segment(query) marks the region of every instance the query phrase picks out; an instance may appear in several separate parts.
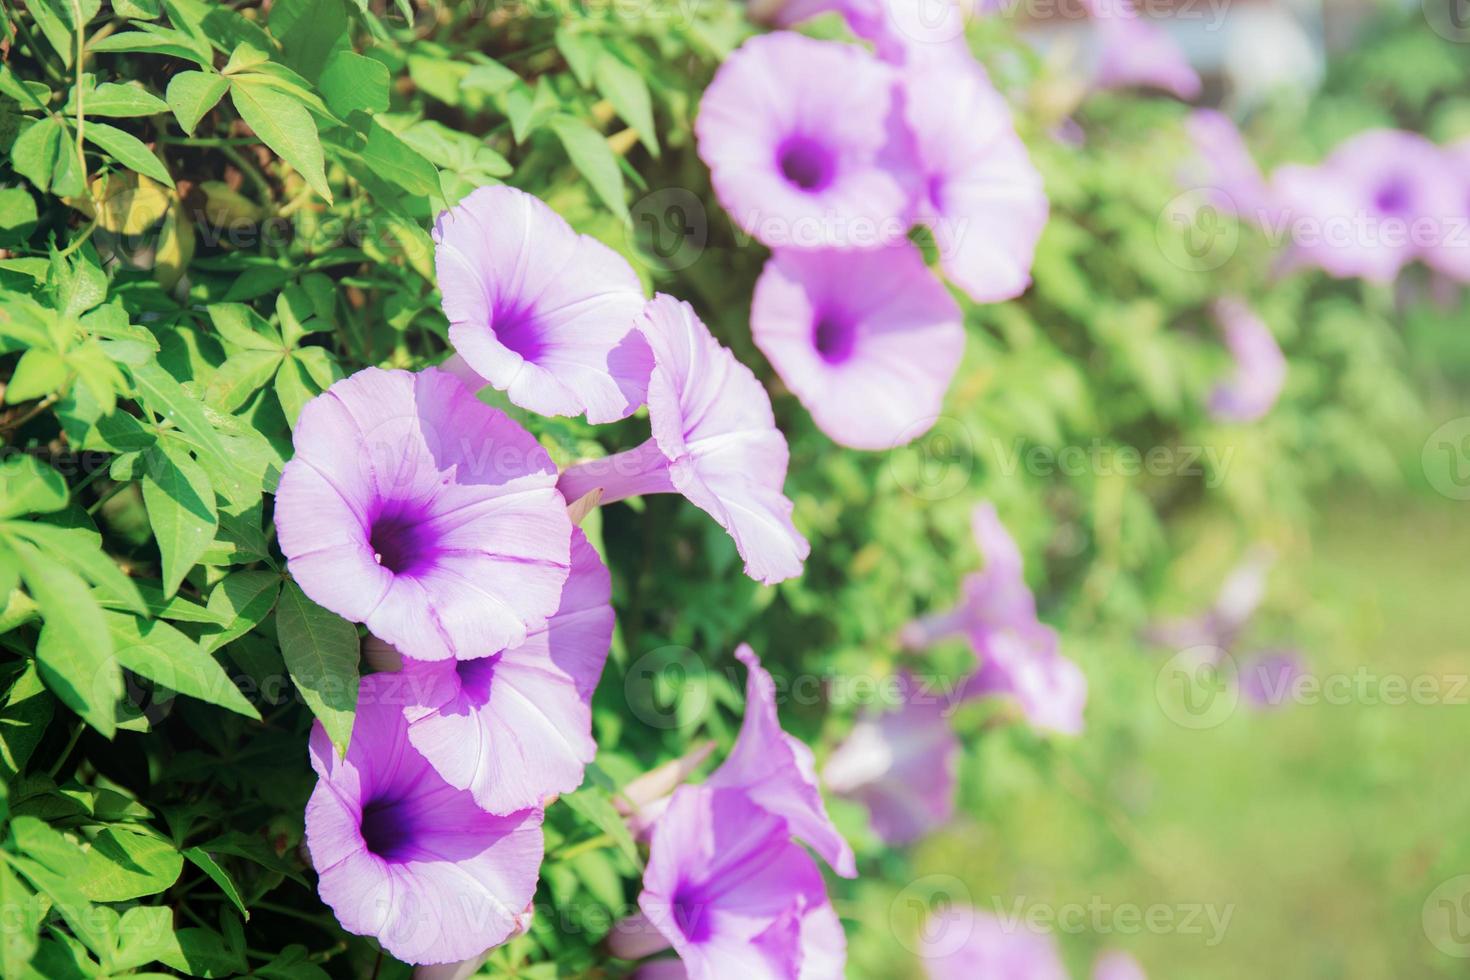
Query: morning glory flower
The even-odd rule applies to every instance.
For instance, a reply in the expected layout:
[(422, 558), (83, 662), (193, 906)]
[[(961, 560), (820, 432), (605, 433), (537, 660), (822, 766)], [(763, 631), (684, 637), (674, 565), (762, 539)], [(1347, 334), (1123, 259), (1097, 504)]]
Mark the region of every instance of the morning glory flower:
[(1154, 645), (1180, 650), (1200, 646), (1211, 646), (1226, 650), (1232, 647), (1250, 622), (1266, 594), (1268, 576), (1276, 555), (1269, 549), (1258, 545), (1250, 549), (1242, 560), (1227, 574), (1211, 606), (1203, 612), (1190, 616), (1167, 619), (1151, 624), (1143, 632), (1143, 638)]
[(1275, 403), (1285, 383), (1288, 364), (1269, 328), (1243, 301), (1235, 298), (1222, 298), (1215, 303), (1215, 313), (1224, 333), (1226, 344), (1235, 363), (1234, 371), (1229, 379), (1216, 386), (1210, 398), (1210, 412), (1217, 419), (1235, 422), (1249, 422), (1263, 417)]
[(1299, 651), (1290, 648), (1261, 650), (1247, 657), (1238, 665), (1237, 682), (1241, 693), (1248, 705), (1263, 710), (1279, 708), (1289, 703), (1296, 693), (1298, 681), (1305, 673), (1305, 666)]
[(742, 790), (701, 785), (680, 787), (654, 828), (649, 857), (638, 902), (642, 915), (614, 933), (613, 952), (629, 959), (671, 944), (691, 980), (719, 980), (733, 976), (831, 980), (844, 976), (845, 936), (828, 900), (822, 876), (813, 858), (792, 840), (787, 822), (753, 802)]
[(1069, 980), (1053, 937), (1033, 931), (1022, 922), (1007, 923), (992, 915), (964, 905), (946, 905), (934, 911), (922, 926), (918, 938), (918, 952), (928, 980)]
[(975, 539), (987, 563), (982, 571), (966, 577), (961, 603), (952, 610), (917, 620), (904, 628), (899, 639), (910, 649), (920, 650), (950, 636), (965, 636), (980, 659), (979, 667), (964, 685), (964, 697), (998, 697), (1016, 704), (1032, 728), (1074, 735), (1081, 732), (1087, 691), (1086, 679), (1076, 664), (1061, 655), (1056, 632), (1037, 618), (1034, 597), (1024, 580), (1019, 549), (999, 519), (993, 506), (987, 502), (976, 507), (971, 517)]
[(571, 502), (600, 489), (603, 504), (642, 494), (677, 491), (711, 516), (731, 535), (752, 579), (768, 584), (799, 575), (810, 547), (791, 521), (793, 503), (782, 494), (790, 455), (785, 439), (776, 427), (768, 396), (752, 372), (716, 341), (688, 304), (661, 294), (647, 305), (639, 326), (655, 357), (647, 395), (652, 438), (633, 449), (611, 457), (578, 464), (563, 472), (558, 487)]
[(1084, 0), (1084, 5), (1095, 21), (1098, 50), (1093, 82), (1096, 87), (1104, 89), (1147, 87), (1160, 89), (1187, 101), (1195, 99), (1201, 92), (1202, 82), (1183, 51), (1164, 28), (1140, 16), (1132, 0)]
[(768, 261), (757, 282), (750, 312), (754, 341), (823, 431), (837, 443), (857, 449), (886, 450), (913, 440), (931, 428), (963, 354), (965, 338), (959, 306), (926, 267), (917, 248), (906, 242), (885, 248), (859, 251), (778, 250)]
[(633, 327), (645, 301), (640, 282), (628, 262), (598, 240), (576, 233), (563, 218), (536, 197), (508, 186), (482, 187), (439, 216), (434, 229), (436, 269), (457, 360), (447, 365), (473, 386), (478, 378), (503, 391), (515, 405), (544, 415), (578, 415), (585, 412), (589, 423), (606, 423), (628, 416), (644, 403), (651, 355)]
[(594, 759), (597, 748), (592, 736), (590, 703), (609, 650), (614, 622), (608, 571), (581, 529), (573, 529), (571, 572), (561, 594), (560, 605), (543, 626), (530, 631), (523, 643), (502, 651), (464, 650), (460, 659), (432, 662), (403, 659), (401, 674), (410, 742), (451, 786), (469, 791), (481, 808), (499, 814), (542, 805), (548, 796), (573, 791), (581, 784), (585, 765)]
[(1441, 148), (1414, 132), (1380, 129), (1363, 132), (1340, 144), (1320, 166), (1287, 165), (1273, 173), (1273, 187), (1287, 220), (1296, 263), (1316, 265), (1335, 278), (1359, 278), (1378, 283), (1392, 283), (1402, 268), (1415, 260), (1439, 253), (1457, 232), (1464, 236), (1465, 191)]
[(555, 489), (556, 468), (534, 438), (505, 414), (482, 403), (452, 375), (433, 369), (415, 373), (368, 368), (336, 383), (303, 407), (294, 435), (295, 456), (284, 468), (276, 494), (275, 522), (291, 575), (314, 601), (349, 620), (365, 623), (372, 633), (414, 659), (442, 660), (462, 652), (515, 646), (554, 611), (568, 574), (571, 528), (564, 501)]
[(900, 175), (906, 159), (906, 139), (894, 122), (896, 76), (893, 69), (854, 45), (816, 40), (785, 31), (752, 37), (724, 61), (703, 96), (695, 126), (700, 158), (710, 167), (712, 186), (724, 208), (739, 227), (767, 246), (799, 248), (869, 248), (900, 239), (906, 234), (910, 196)]
[(1195, 151), (1195, 157), (1183, 178), (1185, 183), (1209, 189), (1209, 200), (1227, 213), (1241, 217), (1263, 227), (1270, 227), (1275, 223), (1277, 211), (1270, 187), (1251, 154), (1238, 127), (1228, 116), (1214, 109), (1196, 109), (1189, 114), (1185, 125)]
[(866, 805), (874, 833), (885, 843), (896, 846), (911, 843), (948, 822), (953, 815), (960, 744), (953, 731), (945, 704), (937, 698), (921, 696), (912, 681), (905, 677), (902, 700), (897, 709), (884, 712), (865, 711), (844, 741), (832, 752), (822, 770), (822, 778), (832, 792)]
[(995, 302), (1016, 297), (1028, 288), (1035, 250), (1050, 211), (1043, 183), (1013, 125), (1008, 105), (990, 82), (983, 68), (965, 52), (960, 58), (932, 59), (910, 68), (904, 75), (904, 115), (914, 139), (919, 188), (915, 220), (931, 229), (945, 275), (977, 302)]
[(534, 808), (498, 817), (480, 809), (469, 793), (448, 785), (410, 742), (402, 709), (386, 675), (372, 675), (361, 680), (356, 719), (346, 758), (339, 757), (320, 723), (315, 723), (310, 740), (311, 764), (320, 778), (305, 811), (306, 845), (319, 878), (318, 891), (346, 931), (376, 937), (387, 951), (408, 964), (450, 963), (474, 957), (523, 929), (534, 894), (543, 851), (542, 812)]
[(1445, 233), (1439, 247), (1430, 249), (1425, 255), (1425, 261), (1439, 272), (1462, 283), (1470, 282), (1470, 137), (1453, 145), (1446, 150), (1448, 166), (1459, 177), (1461, 197), (1458, 210), (1451, 211), (1446, 221)]
[(1092, 975), (1093, 980), (1147, 980), (1147, 976), (1139, 962), (1130, 954), (1120, 950), (1107, 950), (1100, 954), (1094, 963)]
[(746, 706), (740, 733), (731, 752), (705, 784), (714, 787), (734, 787), (743, 790), (755, 804), (786, 820), (791, 834), (813, 848), (840, 876), (856, 878), (855, 860), (851, 847), (831, 822), (818, 788), (812, 749), (783, 730), (778, 717), (775, 684), (750, 646), (742, 643), (734, 654), (747, 668)]

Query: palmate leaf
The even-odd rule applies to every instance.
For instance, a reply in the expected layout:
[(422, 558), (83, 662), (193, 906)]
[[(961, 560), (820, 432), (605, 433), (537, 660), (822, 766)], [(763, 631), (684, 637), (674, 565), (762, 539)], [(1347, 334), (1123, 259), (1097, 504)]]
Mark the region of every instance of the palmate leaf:
[(230, 86), (228, 79), (218, 73), (199, 71), (182, 71), (172, 77), (166, 91), (166, 99), (181, 128), (191, 136), (200, 119), (218, 103)]
[(281, 649), (288, 671), (310, 709), (323, 726), (340, 754), (344, 754), (350, 739), (357, 698), (359, 649), (357, 631), (351, 623), (312, 602), (295, 582), (288, 581), (280, 597), (276, 614), (276, 623)]

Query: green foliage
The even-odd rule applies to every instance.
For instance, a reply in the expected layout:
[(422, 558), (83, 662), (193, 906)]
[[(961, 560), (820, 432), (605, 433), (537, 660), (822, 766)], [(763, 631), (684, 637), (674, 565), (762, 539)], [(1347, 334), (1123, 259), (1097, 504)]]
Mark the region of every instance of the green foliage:
[[(642, 855), (616, 809), (621, 786), (707, 737), (727, 748), (739, 723), (741, 678), (728, 655), (749, 640), (779, 677), (882, 678), (896, 669), (895, 631), (912, 616), (948, 604), (978, 559), (968, 538), (969, 507), (992, 498), (1020, 540), (1045, 613), (1097, 679), (1086, 636), (1131, 633), (1164, 590), (1183, 522), (1205, 508), (1228, 521), (1234, 541), (1289, 537), (1320, 487), (1340, 478), (1398, 479), (1395, 436), (1419, 420), (1425, 370), (1470, 373), (1470, 353), (1438, 357), (1399, 332), (1400, 318), (1437, 344), (1454, 312), (1305, 273), (1271, 279), (1271, 245), (1243, 228), (1228, 262), (1200, 268), (1189, 228), (1169, 220), (1184, 144), (1179, 106), (1127, 96), (1100, 97), (1079, 110), (1083, 146), (1050, 139), (1049, 71), (999, 26), (976, 27), (981, 52), (1010, 89), (1054, 206), (1027, 297), (966, 311), (969, 347), (939, 425), (891, 455), (838, 452), (756, 354), (745, 320), (762, 257), (716, 208), (690, 130), (700, 94), (719, 61), (748, 31), (739, 5), (533, 5), (525, 9), (304, 0), (228, 5), (195, 0), (33, 0), (8, 25), (9, 58), (0, 67), (0, 169), (0, 437), (0, 775), (0, 976), (53, 978), (160, 974), (310, 978), (371, 973), (376, 945), (342, 932), (316, 897), (301, 854), (302, 810), (313, 783), (304, 745), (314, 718), (341, 748), (351, 732), (359, 666), (357, 629), (309, 600), (288, 575), (273, 539), (272, 496), (302, 406), (344, 375), (368, 365), (420, 368), (447, 354), (429, 231), (434, 215), (478, 186), (503, 179), (536, 195), (631, 259), (649, 286), (687, 299), (769, 386), (793, 452), (789, 490), (814, 551), (803, 578), (769, 589), (744, 578), (731, 541), (702, 513), (671, 497), (615, 506), (586, 526), (612, 566), (619, 633), (593, 709), (600, 754), (583, 787), (549, 808), (540, 909), (528, 933), (492, 954), (494, 976), (578, 976), (607, 959), (600, 943), (637, 894)], [(1417, 35), (1390, 34), (1343, 69), (1373, 84), (1330, 89), (1323, 102), (1358, 121), (1401, 113), (1446, 137), (1466, 129), (1464, 58)], [(1242, 294), (1261, 310), (1292, 360), (1281, 407), (1259, 426), (1223, 427), (1201, 408), (1226, 365), (1207, 307), (1221, 293)], [(833, 804), (871, 876), (836, 888), (847, 919), (880, 922), (911, 867), (875, 842), (854, 807)], [(599, 428), (512, 411), (562, 463), (635, 445), (646, 421)], [(824, 754), (846, 730), (862, 698), (787, 699), (782, 722)], [(1334, 112), (1265, 111), (1255, 128), (1276, 157), (1314, 156), (1338, 134), (1299, 125)], [(1010, 733), (1012, 779), (1040, 779), (1068, 749)], [(913, 964), (873, 940), (854, 940), (853, 975), (897, 976)], [(984, 709), (957, 719), (968, 742), (993, 726)], [(943, 650), (936, 664), (963, 670), (962, 651)]]

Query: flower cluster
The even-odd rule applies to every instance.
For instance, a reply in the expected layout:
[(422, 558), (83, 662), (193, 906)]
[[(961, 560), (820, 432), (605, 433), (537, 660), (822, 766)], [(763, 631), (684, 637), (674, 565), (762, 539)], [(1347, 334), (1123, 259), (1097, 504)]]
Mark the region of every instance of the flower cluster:
[(929, 20), (905, 18), (908, 5), (871, 0), (787, 4), (770, 15), (783, 26), (836, 8), (858, 36), (873, 43), (876, 54), (858, 46), (780, 31), (749, 39), (725, 61), (704, 95), (696, 124), (699, 154), (709, 166), (715, 193), (736, 224), (772, 250), (752, 300), (751, 327), (756, 344), (824, 432), (843, 446), (876, 450), (905, 444), (931, 428), (964, 351), (962, 313), (908, 235), (916, 225), (927, 229), (946, 279), (979, 303), (1006, 300), (1024, 292), (1049, 205), (1040, 179), (1017, 132), (1008, 107), (957, 32), (926, 31)]
[[(311, 756), (319, 781), (306, 812), (307, 844), (324, 899), (347, 930), (371, 936), (405, 962), (431, 964), (468, 960), (525, 929), (542, 855), (542, 809), (552, 797), (576, 789), (596, 752), (589, 704), (608, 654), (614, 625), (609, 570), (569, 515), (568, 504), (654, 492), (681, 492), (730, 532), (752, 577), (770, 583), (799, 574), (809, 548), (791, 521), (792, 504), (782, 493), (789, 454), (763, 389), (684, 304), (662, 295), (647, 303), (628, 263), (520, 190), (491, 186), (474, 192), (438, 219), (436, 256), (455, 354), (444, 370), (403, 371), (369, 368), (338, 382), (303, 408), (277, 494), (276, 521), (290, 573), (316, 603), (368, 629), (367, 662), (378, 670), (360, 681), (356, 719), (345, 755), (338, 755), (320, 722), (312, 733)], [(474, 394), (486, 382), (527, 410), (616, 421), (647, 403), (653, 436), (630, 454), (561, 471), (527, 430)], [(823, 849), (843, 873), (853, 874), (851, 853), (826, 821), (814, 783), (773, 783), (767, 744), (732, 755), (726, 784)], [(775, 739), (802, 773), (811, 770), (810, 753), (778, 732), (772, 701), (767, 722), (750, 740)], [(836, 917), (816, 910), (821, 881), (813, 868), (801, 894), (828, 933)], [(764, 674), (750, 654), (753, 691)]]

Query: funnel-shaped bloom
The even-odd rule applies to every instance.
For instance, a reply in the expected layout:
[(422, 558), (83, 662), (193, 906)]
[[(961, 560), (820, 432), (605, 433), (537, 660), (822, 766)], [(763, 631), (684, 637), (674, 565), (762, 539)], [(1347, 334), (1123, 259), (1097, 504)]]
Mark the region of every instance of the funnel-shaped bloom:
[(1363, 132), (1339, 145), (1319, 167), (1285, 166), (1273, 174), (1273, 188), (1284, 211), (1296, 261), (1316, 265), (1336, 278), (1360, 278), (1379, 283), (1391, 283), (1403, 267), (1418, 258), (1435, 254), (1458, 234), (1463, 238), (1465, 205), (1463, 185), (1449, 165), (1445, 153), (1422, 136), (1411, 132), (1382, 129)]
[(781, 250), (772, 255), (756, 284), (751, 313), (751, 331), (757, 344), (824, 433), (840, 444), (859, 449), (886, 450), (916, 439), (932, 426), (963, 353), (965, 339), (960, 310), (943, 286), (931, 275), (916, 248), (907, 242), (886, 248), (854, 252)]
[(971, 518), (976, 541), (987, 562), (984, 570), (967, 577), (961, 602), (955, 609), (918, 620), (904, 628), (900, 640), (911, 649), (921, 649), (951, 635), (967, 636), (981, 663), (964, 687), (965, 697), (1001, 697), (1015, 702), (1032, 727), (1071, 735), (1082, 731), (1087, 688), (1085, 676), (1075, 664), (1061, 655), (1056, 632), (1037, 619), (1034, 596), (1024, 581), (1020, 551), (998, 517), (992, 504), (985, 503), (976, 507)]
[(1140, 16), (1131, 0), (1083, 0), (1096, 23), (1097, 57), (1093, 82), (1096, 87), (1105, 89), (1143, 87), (1160, 89), (1187, 101), (1197, 98), (1202, 88), (1201, 80), (1183, 51), (1164, 28)]
[(788, 31), (752, 37), (726, 59), (704, 94), (696, 124), (699, 156), (710, 167), (712, 184), (721, 203), (737, 225), (768, 246), (803, 248), (867, 248), (903, 238), (910, 197), (899, 175), (906, 157), (906, 140), (892, 121), (896, 77), (892, 69), (854, 45), (814, 40)]
[[(596, 756), (596, 746), (591, 733), (590, 702), (608, 653), (614, 621), (607, 568), (579, 528), (573, 530), (571, 573), (563, 589), (559, 607), (542, 627), (530, 631), (522, 644), (502, 651), (466, 650), (458, 660), (427, 662), (404, 659), (401, 673), (410, 741), (450, 785), (470, 791), (478, 805), (495, 814), (541, 805), (548, 795), (573, 791), (581, 784), (584, 766)], [(466, 660), (470, 654), (484, 652), (488, 655)]]
[(447, 785), (410, 743), (399, 700), (381, 674), (362, 680), (355, 724), (346, 757), (339, 758), (320, 723), (315, 724), (310, 741), (311, 762), (320, 779), (305, 812), (306, 843), (319, 878), (319, 893), (348, 932), (376, 937), (390, 953), (407, 963), (448, 963), (473, 957), (520, 930), (535, 890), (543, 850), (542, 813), (538, 808), (496, 817), (477, 807), (470, 794)]
[(754, 803), (741, 790), (706, 786), (681, 786), (655, 827), (639, 905), (646, 920), (678, 954), (690, 980), (714, 980), (733, 976), (826, 980), (842, 977), (846, 940), (827, 899), (821, 873), (809, 854), (792, 841), (787, 823)]
[(1239, 299), (1225, 298), (1215, 303), (1215, 312), (1235, 365), (1232, 376), (1213, 390), (1210, 402), (1210, 413), (1217, 419), (1235, 422), (1249, 422), (1263, 417), (1275, 403), (1285, 383), (1287, 370), (1287, 362), (1267, 325)]
[(949, 720), (946, 705), (937, 698), (921, 694), (914, 684), (905, 682), (903, 700), (897, 710), (861, 716), (845, 740), (832, 752), (823, 768), (822, 777), (831, 791), (867, 806), (873, 831), (888, 845), (903, 845), (917, 840), (952, 819), (955, 800), (956, 775), (960, 746)]
[(1226, 650), (1230, 648), (1253, 617), (1266, 592), (1268, 574), (1275, 561), (1274, 555), (1269, 549), (1257, 546), (1252, 548), (1241, 562), (1227, 574), (1212, 605), (1202, 612), (1192, 615), (1161, 620), (1148, 626), (1143, 632), (1143, 638), (1154, 645), (1180, 650), (1193, 647), (1208, 646)]
[(605, 423), (628, 416), (644, 402), (651, 359), (633, 325), (645, 301), (638, 278), (627, 261), (602, 243), (574, 231), (558, 214), (534, 196), (508, 186), (480, 187), (439, 217), (435, 227), (436, 265), (451, 340), (463, 365), (456, 369), (464, 376), (471, 372), (505, 393), (515, 405), (546, 415), (587, 415), (588, 422)]
[(748, 5), (752, 19), (780, 27), (789, 27), (825, 13), (837, 12), (841, 14), (854, 34), (872, 42), (879, 57), (893, 64), (902, 65), (969, 52), (963, 39), (966, 24), (982, 5), (954, 0), (801, 0), (756, 0)]
[(1131, 955), (1120, 950), (1108, 950), (1100, 954), (1093, 965), (1092, 980), (1147, 980), (1147, 976), (1139, 962)]
[(515, 646), (554, 610), (568, 573), (571, 527), (550, 458), (533, 437), (503, 413), (482, 403), (452, 375), (432, 369), (417, 373), (369, 368), (337, 383), (303, 407), (294, 435), (295, 457), (285, 466), (276, 495), (275, 522), (291, 573), (311, 599), (350, 620), (366, 623), (371, 632), (409, 656), (426, 660), (447, 659), (461, 652)]
[(776, 427), (768, 396), (752, 372), (716, 341), (688, 304), (661, 294), (647, 305), (640, 327), (654, 353), (655, 364), (649, 384), (649, 415), (653, 437), (632, 451), (570, 467), (558, 484), (569, 501), (601, 488), (603, 504), (642, 494), (677, 491), (714, 518), (733, 538), (750, 577), (768, 584), (798, 575), (810, 548), (791, 521), (793, 503), (782, 494), (790, 455), (784, 437)]
[(967, 906), (947, 904), (937, 908), (923, 925), (918, 937), (920, 958), (930, 980), (1068, 980), (1068, 975), (1051, 935), (1032, 931), (1024, 922), (1006, 923), (992, 915)]
[(1013, 125), (1010, 110), (981, 67), (965, 52), (962, 58), (933, 59), (919, 63), (904, 73), (904, 114), (914, 138), (919, 188), (915, 220), (930, 227), (946, 276), (978, 302), (994, 302), (1014, 298), (1026, 290), (1037, 243), (1048, 218), (1049, 207), (1043, 183)]
[(782, 730), (778, 716), (775, 684), (750, 646), (743, 643), (734, 654), (748, 669), (745, 712), (739, 737), (727, 758), (706, 783), (712, 787), (742, 789), (756, 805), (786, 820), (792, 835), (812, 847), (840, 876), (856, 877), (855, 859), (849, 843), (842, 837), (829, 818), (817, 784), (813, 754), (807, 745)]
[(1214, 109), (1196, 109), (1186, 119), (1186, 127), (1195, 151), (1194, 158), (1181, 175), (1181, 182), (1187, 186), (1206, 189), (1212, 203), (1226, 212), (1267, 228), (1275, 226), (1278, 212), (1270, 187), (1251, 154), (1238, 127), (1228, 116)]
[(1446, 223), (1446, 232), (1438, 248), (1431, 248), (1425, 256), (1425, 261), (1441, 273), (1463, 283), (1470, 283), (1470, 137), (1446, 149), (1449, 169), (1458, 177), (1461, 193), (1459, 210), (1450, 215)]

